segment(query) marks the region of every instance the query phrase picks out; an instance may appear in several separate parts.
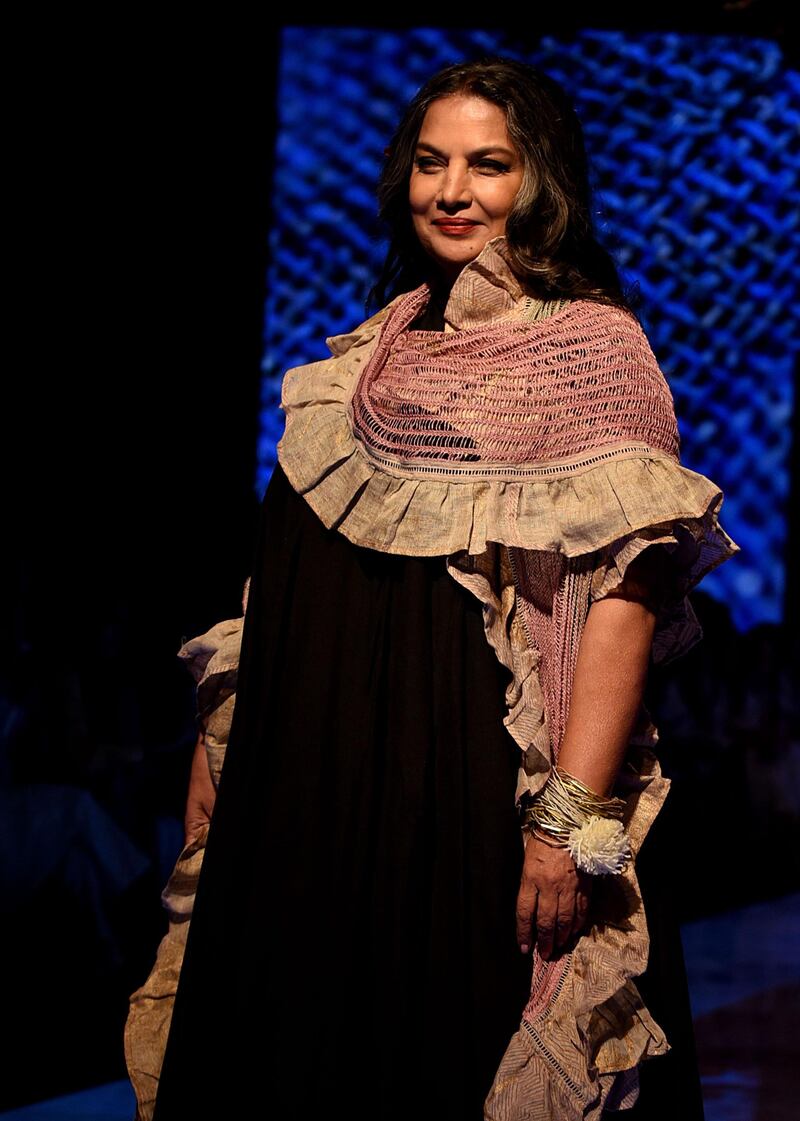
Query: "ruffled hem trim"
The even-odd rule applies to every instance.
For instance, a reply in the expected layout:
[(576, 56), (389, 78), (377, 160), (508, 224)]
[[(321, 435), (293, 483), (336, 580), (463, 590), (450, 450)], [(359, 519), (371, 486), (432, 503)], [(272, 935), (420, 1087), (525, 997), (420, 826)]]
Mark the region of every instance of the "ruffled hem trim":
[[(203, 729), (207, 757), (214, 787), (218, 786), (234, 711), (244, 617), (219, 622), (207, 632), (184, 643), (177, 655), (186, 666), (196, 683), (196, 716)], [(250, 578), (245, 583), (242, 609), (246, 610)]]
[(220, 621), (204, 634), (191, 639), (184, 643), (176, 655), (183, 662), (197, 684), (198, 689), (211, 679), (224, 674), (238, 666), (243, 622), (243, 618)]
[(169, 917), (169, 928), (159, 944), (154, 965), (143, 985), (131, 994), (124, 1032), (124, 1051), (127, 1070), (137, 1100), (136, 1121), (152, 1121), (163, 1058), (165, 1051), (194, 902), (209, 829), (207, 825), (202, 827), (182, 850), (161, 896), (163, 905)]
[(689, 592), (710, 572), (740, 550), (718, 523), (717, 511), (722, 495), (702, 516), (652, 524), (624, 536), (600, 550), (592, 578), (591, 601), (602, 599), (621, 585), (628, 568), (646, 549), (657, 545), (663, 547), (669, 558), (670, 573), (661, 592), (661, 601), (658, 607), (651, 657), (653, 664), (664, 664), (687, 653), (702, 637), (703, 632), (688, 598)]
[(539, 672), (541, 657), (538, 651), (530, 646), (522, 628), (516, 608), (516, 588), (508, 550), (491, 543), (485, 552), (477, 557), (462, 554), (447, 558), (446, 566), (449, 575), (481, 602), (485, 635), (500, 662), (510, 671), (511, 678), (506, 688), (505, 699), (507, 710), (503, 723), (522, 752), (522, 758), (515, 796), (517, 804), (525, 791), (536, 794), (545, 783), (551, 767), (551, 745)]
[(187, 922), (191, 917), (209, 830), (209, 825), (200, 826), (195, 835), (191, 837), (179, 854), (172, 873), (161, 894), (161, 901), (172, 923)]

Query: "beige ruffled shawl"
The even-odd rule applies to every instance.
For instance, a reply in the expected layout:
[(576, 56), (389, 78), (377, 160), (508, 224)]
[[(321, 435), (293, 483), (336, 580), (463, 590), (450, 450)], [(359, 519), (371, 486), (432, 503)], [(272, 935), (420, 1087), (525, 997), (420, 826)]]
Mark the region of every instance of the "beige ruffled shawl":
[[(353, 332), (327, 340), (332, 357), (286, 372), (281, 392), (287, 425), (277, 451), (287, 478), (323, 521), (359, 545), (394, 553), (442, 556), (449, 575), (482, 603), (486, 639), (509, 672), (504, 723), (521, 750), (517, 796), (541, 790), (557, 757), (569, 707), (578, 644), (591, 604), (619, 585), (631, 561), (656, 543), (670, 552), (676, 579), (662, 601), (653, 648), (654, 663), (681, 655), (702, 636), (686, 594), (704, 575), (739, 549), (717, 522), (723, 494), (710, 480), (680, 465), (672, 397), (637, 321), (625, 311), (586, 301), (546, 304), (526, 296), (510, 267), (505, 238), (493, 239), (457, 279), (446, 307), (444, 332), (409, 332), (408, 325), (427, 300), (426, 288), (400, 297)], [(625, 1109), (637, 1099), (639, 1062), (668, 1052), (669, 1042), (642, 1002), (634, 980), (647, 966), (649, 937), (634, 861), (622, 875), (602, 877), (594, 891), (590, 925), (570, 952), (548, 963), (533, 952), (531, 994), (485, 1101), (485, 1118), (497, 1121), (599, 1119), (603, 1109)], [(614, 792), (628, 803), (624, 820), (636, 855), (669, 790), (653, 749), (658, 733), (642, 707)], [(206, 711), (213, 716), (214, 657), (205, 656), (213, 631), (180, 654), (197, 662)], [(230, 702), (230, 624), (221, 624), (229, 650), (219, 658), (220, 712)], [(468, 341), (484, 347), (475, 362), (462, 361)], [(219, 719), (214, 741), (225, 742), (230, 712)]]

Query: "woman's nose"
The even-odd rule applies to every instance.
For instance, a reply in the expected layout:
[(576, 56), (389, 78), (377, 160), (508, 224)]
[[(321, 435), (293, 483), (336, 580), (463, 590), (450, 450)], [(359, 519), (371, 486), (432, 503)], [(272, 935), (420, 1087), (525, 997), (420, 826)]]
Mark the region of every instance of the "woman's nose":
[(471, 198), (467, 168), (456, 165), (452, 165), (447, 168), (441, 187), (439, 199), (440, 204), (447, 208), (462, 206), (468, 206), (471, 202)]

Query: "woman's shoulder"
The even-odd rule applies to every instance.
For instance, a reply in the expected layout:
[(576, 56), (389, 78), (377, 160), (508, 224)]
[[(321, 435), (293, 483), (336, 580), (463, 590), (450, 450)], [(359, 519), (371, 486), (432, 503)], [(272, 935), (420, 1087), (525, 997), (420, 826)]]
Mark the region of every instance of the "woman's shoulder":
[(302, 410), (307, 417), (309, 409), (317, 410), (324, 416), (333, 401), (337, 410), (343, 409), (353, 382), (377, 345), (384, 324), (398, 301), (404, 297), (399, 296), (351, 331), (329, 337), (325, 340), (331, 356), (288, 368), (282, 377), (280, 406), (286, 414), (288, 432), (293, 415)]
[(616, 355), (630, 369), (646, 368), (653, 370), (659, 365), (644, 328), (637, 314), (627, 306), (599, 300), (578, 297), (564, 300), (561, 307), (556, 304), (554, 313), (547, 317), (543, 325), (554, 347), (562, 344), (569, 347), (579, 342), (595, 355)]
[(601, 333), (612, 332), (616, 330), (643, 332), (640, 320), (629, 306), (608, 301), (580, 296), (564, 296), (547, 302), (544, 305), (551, 310), (551, 314), (562, 317), (566, 321), (574, 323), (579, 322), (590, 323)]
[(363, 345), (373, 339), (380, 330), (391, 311), (404, 296), (399, 295), (373, 315), (349, 332), (331, 336), (326, 339), (326, 344), (332, 355), (338, 357), (346, 353), (355, 346)]

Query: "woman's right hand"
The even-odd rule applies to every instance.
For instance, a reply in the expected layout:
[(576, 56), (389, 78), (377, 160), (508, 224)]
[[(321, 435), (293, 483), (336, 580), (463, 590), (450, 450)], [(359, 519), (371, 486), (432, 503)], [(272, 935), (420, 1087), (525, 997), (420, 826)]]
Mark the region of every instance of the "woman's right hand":
[(216, 797), (216, 792), (209, 768), (205, 742), (205, 731), (201, 729), (195, 746), (191, 769), (184, 822), (185, 838), (186, 845), (194, 838), (202, 827), (210, 823)]
[(568, 850), (562, 846), (555, 847), (530, 834), (526, 840), (525, 856), (517, 902), (517, 939), (522, 953), (528, 953), (535, 941), (542, 959), (549, 960), (559, 954), (571, 937), (582, 932), (586, 928), (593, 878), (577, 868)]

